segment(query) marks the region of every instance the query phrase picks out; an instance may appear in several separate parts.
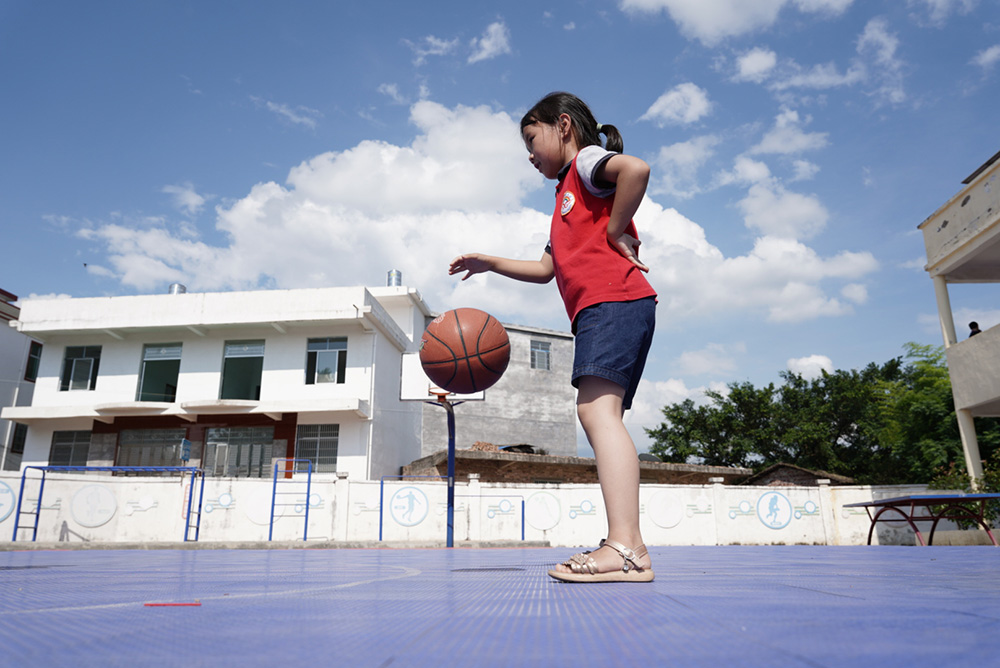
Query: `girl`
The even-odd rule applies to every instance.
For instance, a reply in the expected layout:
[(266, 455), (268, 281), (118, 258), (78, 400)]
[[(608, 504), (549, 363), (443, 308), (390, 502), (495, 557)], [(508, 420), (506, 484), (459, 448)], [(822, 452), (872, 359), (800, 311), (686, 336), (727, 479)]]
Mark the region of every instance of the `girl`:
[[(578, 390), (577, 413), (595, 454), (608, 523), (608, 536), (595, 551), (577, 554), (548, 572), (551, 577), (568, 582), (653, 581), (653, 570), (639, 530), (639, 465), (635, 447), (623, 423), (623, 411), (631, 406), (653, 336), (656, 294), (642, 273), (649, 270), (638, 258), (639, 242), (632, 218), (644, 195), (650, 171), (644, 160), (621, 154), (624, 145), (616, 127), (598, 124), (586, 104), (575, 96), (561, 92), (550, 94), (537, 103), (521, 120), (521, 134), (531, 162), (544, 176), (558, 181), (549, 243), (539, 261), (517, 260), (475, 253), (463, 254), (451, 261), (449, 274), (467, 272), (462, 280), (487, 270), (521, 281), (546, 283), (555, 278), (572, 324), (575, 341), (572, 383)], [(607, 136), (607, 150), (601, 147), (600, 132)]]

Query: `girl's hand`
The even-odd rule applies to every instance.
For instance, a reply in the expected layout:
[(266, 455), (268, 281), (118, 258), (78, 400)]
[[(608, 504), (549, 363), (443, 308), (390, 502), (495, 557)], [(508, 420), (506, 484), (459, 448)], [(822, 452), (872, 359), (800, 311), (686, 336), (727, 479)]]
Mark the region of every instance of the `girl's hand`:
[(453, 259), (449, 266), (449, 275), (454, 275), (464, 271), (468, 273), (460, 280), (466, 280), (473, 275), (489, 271), (493, 268), (493, 264), (490, 262), (489, 257), (476, 253), (470, 253), (461, 255)]
[(623, 232), (615, 238), (609, 236), (609, 241), (614, 248), (624, 257), (642, 271), (648, 273), (649, 268), (638, 260), (638, 250), (642, 242), (628, 234)]

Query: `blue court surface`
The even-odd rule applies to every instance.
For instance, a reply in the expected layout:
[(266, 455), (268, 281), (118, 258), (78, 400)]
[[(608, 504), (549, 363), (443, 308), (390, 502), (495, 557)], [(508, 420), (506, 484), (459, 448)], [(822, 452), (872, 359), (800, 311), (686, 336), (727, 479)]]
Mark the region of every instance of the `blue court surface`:
[(394, 668), (405, 666), (629, 666), (853, 666), (1000, 666), (1000, 550), (993, 547), (920, 547), (722, 546), (650, 548), (657, 577), (652, 584), (561, 584), (545, 575), (551, 564), (573, 552), (564, 548), (454, 549), (37, 550), (0, 552), (0, 666), (261, 666), (292, 665)]

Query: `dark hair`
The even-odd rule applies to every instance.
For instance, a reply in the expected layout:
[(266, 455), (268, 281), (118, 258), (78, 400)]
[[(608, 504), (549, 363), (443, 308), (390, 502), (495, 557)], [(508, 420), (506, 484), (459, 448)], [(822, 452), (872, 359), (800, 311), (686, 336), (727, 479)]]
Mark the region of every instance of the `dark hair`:
[(623, 140), (618, 130), (614, 125), (602, 124), (598, 130), (598, 123), (587, 105), (577, 96), (564, 92), (553, 92), (538, 101), (521, 119), (520, 126), (522, 131), (526, 126), (538, 123), (556, 125), (560, 116), (565, 113), (572, 119), (574, 135), (580, 148), (592, 145), (602, 146), (600, 134), (604, 134), (606, 138), (605, 146), (608, 150), (620, 153), (623, 151)]

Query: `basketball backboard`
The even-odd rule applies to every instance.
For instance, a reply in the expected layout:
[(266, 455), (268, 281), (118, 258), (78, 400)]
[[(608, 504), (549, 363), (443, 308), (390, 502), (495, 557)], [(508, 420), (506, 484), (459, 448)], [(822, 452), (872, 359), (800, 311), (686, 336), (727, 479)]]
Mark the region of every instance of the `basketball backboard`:
[[(400, 401), (434, 401), (438, 398), (435, 393), (444, 391), (433, 385), (424, 372), (419, 359), (419, 353), (403, 353), (402, 358)], [(483, 401), (485, 397), (485, 390), (470, 394), (448, 394), (448, 401)]]

